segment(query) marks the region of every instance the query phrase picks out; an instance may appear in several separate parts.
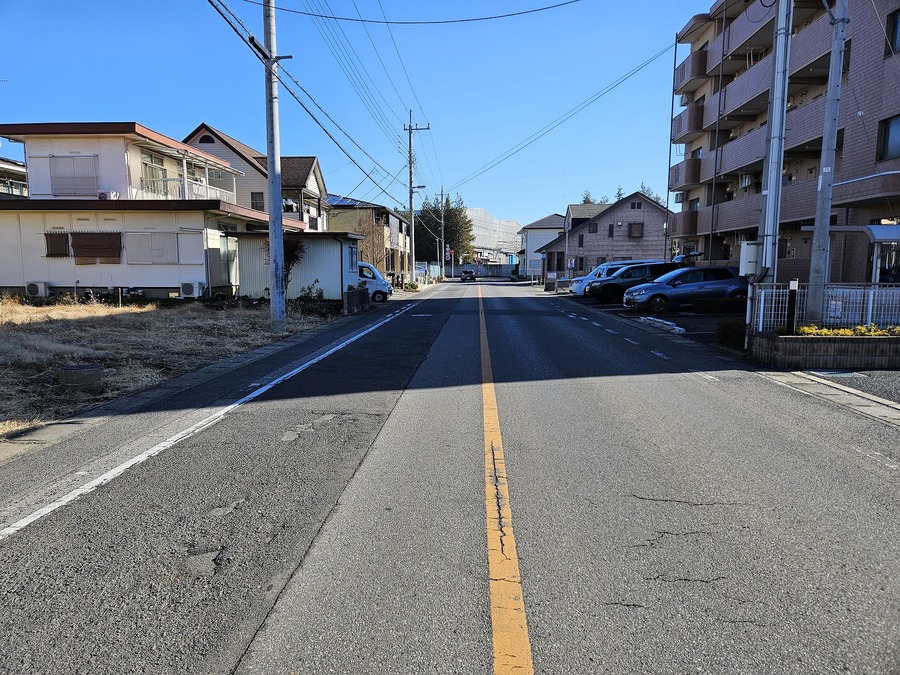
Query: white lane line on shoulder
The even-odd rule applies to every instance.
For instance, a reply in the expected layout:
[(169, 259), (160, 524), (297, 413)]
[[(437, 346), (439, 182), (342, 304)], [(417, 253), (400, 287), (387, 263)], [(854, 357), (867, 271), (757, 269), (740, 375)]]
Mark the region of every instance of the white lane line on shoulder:
[(596, 327), (602, 327), (602, 325), (596, 322), (591, 322), (591, 326), (592, 325)]
[(0, 531), (0, 541), (21, 530), (57, 509), (70, 503), (118, 477), (130, 468), (137, 465), (184, 440), (216, 424), (228, 413), (268, 391), (277, 385), (289, 379), (384, 325), (420, 302), (414, 302), (407, 307), (354, 335), (323, 353), (217, 411), (202, 420), (170, 437), (45, 506)]
[(707, 373), (691, 369), (690, 370), (691, 373), (708, 380), (713, 381), (719, 381), (719, 378), (713, 376)]
[(670, 360), (670, 357), (665, 354), (661, 352), (655, 351), (651, 351), (652, 354), (656, 356), (665, 360)]
[(588, 321), (587, 317), (577, 317), (579, 318), (583, 321)]
[(607, 328), (605, 331), (611, 334), (617, 335), (619, 332), (615, 330)]
[(626, 342), (627, 342), (634, 345), (640, 345), (640, 343), (638, 341), (631, 338), (624, 338)]

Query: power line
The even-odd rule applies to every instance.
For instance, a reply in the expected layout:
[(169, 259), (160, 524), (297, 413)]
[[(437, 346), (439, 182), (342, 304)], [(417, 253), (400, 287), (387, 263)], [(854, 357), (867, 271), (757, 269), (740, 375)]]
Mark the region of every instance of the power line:
[(570, 110), (493, 160), (486, 165), (467, 176), (448, 189), (452, 191), (474, 179), (515, 155), (559, 126), (641, 71), (674, 47), (674, 44), (670, 44), (642, 63), (604, 88)]
[[(308, 107), (282, 78), (280, 74), (276, 73), (278, 80), (316, 124), (349, 160), (386, 196), (402, 207), (401, 202), (388, 193), (372, 176), (372, 172), (366, 171), (349, 153), (334, 136), (315, 116)], [(249, 37), (241, 33), (224, 12), (234, 17), (238, 24), (249, 34), (249, 32), (239, 18), (238, 19), (222, 0), (208, 0), (209, 3), (226, 22), (233, 31), (245, 44), (251, 50), (258, 60), (268, 68), (269, 64), (251, 42)], [(357, 143), (342, 130), (343, 133), (361, 149)]]
[[(395, 21), (367, 19), (318, 14), (276, 6), (276, 10), (317, 18), (340, 21), (359, 23), (368, 23), (384, 25), (440, 25), (489, 21), (510, 18), (535, 13), (542, 12), (577, 3), (582, 0), (570, 0), (559, 4), (518, 12), (492, 16), (458, 19), (427, 21)], [(262, 5), (258, 0), (244, 0), (247, 4)]]

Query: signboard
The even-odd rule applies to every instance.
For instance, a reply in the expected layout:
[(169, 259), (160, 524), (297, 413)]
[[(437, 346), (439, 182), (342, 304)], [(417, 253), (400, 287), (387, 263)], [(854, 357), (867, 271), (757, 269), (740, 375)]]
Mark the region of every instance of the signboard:
[(540, 270), (542, 266), (542, 262), (541, 259), (528, 259), (528, 270)]
[(548, 272), (547, 275), (547, 280), (552, 281), (552, 280), (556, 280), (557, 276), (557, 272)]

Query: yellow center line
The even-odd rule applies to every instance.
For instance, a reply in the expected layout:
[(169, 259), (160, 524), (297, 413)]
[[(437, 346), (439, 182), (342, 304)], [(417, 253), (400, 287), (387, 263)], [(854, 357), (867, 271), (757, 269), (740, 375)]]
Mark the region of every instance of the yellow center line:
[(485, 455), (486, 516), (494, 670), (495, 674), (517, 673), (530, 674), (534, 672), (512, 520), (506, 471), (488, 342), (481, 287), (478, 291), (480, 324), (480, 339)]

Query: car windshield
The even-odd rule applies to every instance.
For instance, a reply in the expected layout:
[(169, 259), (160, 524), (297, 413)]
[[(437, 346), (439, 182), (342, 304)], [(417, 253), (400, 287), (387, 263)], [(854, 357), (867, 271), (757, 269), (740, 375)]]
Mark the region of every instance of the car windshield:
[(666, 283), (672, 279), (677, 277), (686, 271), (682, 268), (668, 272), (654, 279), (654, 283)]

